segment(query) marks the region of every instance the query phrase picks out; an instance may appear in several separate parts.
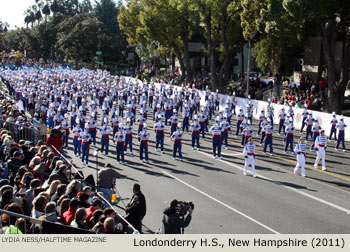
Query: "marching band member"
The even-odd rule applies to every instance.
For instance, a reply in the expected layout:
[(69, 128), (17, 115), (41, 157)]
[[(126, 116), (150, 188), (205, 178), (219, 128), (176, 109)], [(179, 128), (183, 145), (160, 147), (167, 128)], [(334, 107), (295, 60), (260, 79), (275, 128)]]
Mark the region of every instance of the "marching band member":
[(338, 136), (337, 144), (335, 149), (338, 150), (340, 143), (341, 141), (342, 143), (342, 148), (344, 153), (346, 151), (344, 139), (345, 139), (345, 127), (347, 127), (347, 125), (345, 125), (343, 116), (341, 116), (341, 117), (338, 124), (336, 125), (338, 126), (336, 126), (339, 131)]
[(255, 146), (253, 138), (249, 138), (249, 143), (244, 146), (243, 154), (245, 158), (245, 162), (244, 171), (243, 173), (245, 177), (247, 174), (247, 169), (249, 165), (251, 165), (253, 176), (254, 177), (256, 177), (255, 166)]
[(320, 134), (316, 137), (315, 142), (315, 150), (317, 151), (317, 155), (314, 166), (317, 170), (319, 162), (322, 158), (322, 170), (326, 171), (326, 162), (325, 157), (327, 145), (327, 136), (324, 135), (324, 130), (320, 130)]
[(297, 155), (297, 165), (296, 165), (294, 170), (294, 174), (296, 174), (299, 168), (301, 167), (301, 176), (305, 177), (305, 171), (306, 153), (306, 145), (304, 142), (304, 138), (302, 137), (301, 136), (298, 143), (295, 147), (294, 151)]

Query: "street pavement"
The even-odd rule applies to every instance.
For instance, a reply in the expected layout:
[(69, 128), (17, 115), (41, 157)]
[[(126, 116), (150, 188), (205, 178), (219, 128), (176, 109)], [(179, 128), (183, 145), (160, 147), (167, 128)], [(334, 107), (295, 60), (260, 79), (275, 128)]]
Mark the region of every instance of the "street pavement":
[[(133, 149), (133, 156), (129, 152), (125, 157), (126, 165), (117, 164), (115, 144), (110, 141), (110, 152), (107, 157), (99, 151), (97, 158), (91, 154), (100, 147), (100, 139), (98, 138), (96, 147), (91, 146), (90, 152), (89, 165), (84, 167), (79, 158), (73, 155), (72, 135), (69, 140), (69, 148), (65, 150), (64, 154), (87, 177), (90, 173), (96, 178), (96, 169), (100, 169), (107, 163), (111, 163), (116, 170), (125, 177), (116, 181), (116, 189), (122, 199), (118, 205), (124, 207), (132, 196), (132, 187), (133, 183), (139, 183), (147, 201), (147, 213), (143, 221), (145, 233), (153, 233), (162, 227), (162, 212), (169, 204), (172, 199), (191, 201), (195, 204), (191, 224), (185, 229), (185, 233), (199, 234), (204, 233), (222, 234), (237, 233), (245, 234), (254, 233), (265, 234), (278, 233), (285, 234), (298, 233), (302, 234), (313, 233), (350, 233), (350, 185), (349, 152), (334, 151), (335, 143), (331, 140), (327, 149), (326, 160), (327, 172), (313, 167), (316, 155), (315, 151), (309, 152), (311, 141), (307, 142), (306, 177), (293, 174), (293, 170), (296, 164), (296, 156), (289, 153), (284, 154), (283, 138), (275, 132), (273, 137), (275, 155), (263, 154), (263, 146), (258, 146), (257, 127), (257, 120), (253, 121), (254, 136), (257, 151), (256, 162), (257, 179), (253, 177), (249, 171), (248, 176), (243, 175), (244, 158), (242, 154), (243, 148), (240, 144), (241, 138), (234, 138), (235, 127), (235, 120), (233, 120), (232, 132), (229, 137), (229, 150), (222, 149), (223, 160), (213, 159), (211, 138), (210, 134), (206, 134), (206, 139), (201, 139), (201, 151), (191, 149), (191, 133), (186, 133), (182, 143), (183, 161), (172, 159), (172, 142), (169, 137), (171, 127), (167, 127), (165, 135), (165, 150), (163, 154), (155, 151), (155, 136), (151, 114), (149, 112), (148, 129), (151, 135), (149, 143), (149, 153), (150, 163), (141, 163), (139, 159), (139, 145), (136, 138), (137, 126), (134, 126)], [(124, 211), (117, 207), (118, 214), (125, 215)], [(300, 136), (298, 131), (295, 136), (295, 144)]]

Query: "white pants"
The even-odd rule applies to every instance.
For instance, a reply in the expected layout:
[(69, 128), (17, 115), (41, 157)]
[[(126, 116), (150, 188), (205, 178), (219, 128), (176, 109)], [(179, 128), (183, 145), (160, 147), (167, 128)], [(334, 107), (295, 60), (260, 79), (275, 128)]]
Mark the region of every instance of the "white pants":
[(256, 175), (255, 168), (255, 160), (254, 156), (253, 156), (247, 155), (249, 156), (245, 159), (244, 174), (248, 173), (247, 172), (247, 169), (250, 164), (252, 168), (253, 177), (254, 176)]
[(317, 168), (319, 163), (320, 159), (322, 159), (322, 169), (326, 169), (325, 156), (325, 151), (324, 147), (316, 147), (318, 148), (317, 155), (315, 162), (314, 167)]
[(299, 168), (301, 167), (301, 175), (304, 176), (305, 176), (305, 158), (304, 154), (298, 154), (297, 157), (297, 165), (295, 166), (294, 173), (296, 174)]

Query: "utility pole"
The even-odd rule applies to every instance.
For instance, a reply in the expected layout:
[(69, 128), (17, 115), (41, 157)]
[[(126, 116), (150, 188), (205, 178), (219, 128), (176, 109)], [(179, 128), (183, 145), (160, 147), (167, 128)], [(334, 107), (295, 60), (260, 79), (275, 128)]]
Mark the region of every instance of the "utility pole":
[(247, 66), (247, 74), (246, 89), (246, 96), (248, 99), (249, 91), (249, 83), (250, 69), (251, 53), (251, 39), (249, 39), (248, 42), (248, 57), (247, 61), (248, 59)]

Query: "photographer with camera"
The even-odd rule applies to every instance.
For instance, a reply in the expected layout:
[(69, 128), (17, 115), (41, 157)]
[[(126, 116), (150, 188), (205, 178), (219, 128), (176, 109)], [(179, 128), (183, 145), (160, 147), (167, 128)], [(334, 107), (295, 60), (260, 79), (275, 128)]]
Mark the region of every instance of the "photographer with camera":
[[(165, 209), (163, 213), (163, 233), (166, 234), (180, 234), (184, 232), (184, 228), (188, 226), (191, 220), (192, 216), (192, 212), (194, 208), (194, 205), (190, 202), (186, 202), (178, 201), (175, 199), (170, 202), (170, 207)], [(185, 217), (186, 213), (188, 215)]]

